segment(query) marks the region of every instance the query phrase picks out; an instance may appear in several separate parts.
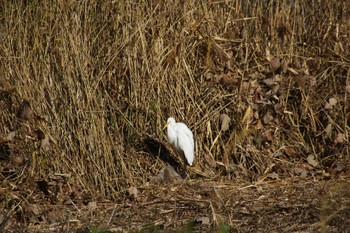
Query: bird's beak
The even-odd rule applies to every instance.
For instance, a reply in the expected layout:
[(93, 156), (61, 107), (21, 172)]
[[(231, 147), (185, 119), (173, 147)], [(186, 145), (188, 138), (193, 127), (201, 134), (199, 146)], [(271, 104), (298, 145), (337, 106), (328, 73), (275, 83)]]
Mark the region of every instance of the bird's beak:
[(163, 128), (164, 131), (167, 127), (168, 127), (169, 123), (166, 123)]

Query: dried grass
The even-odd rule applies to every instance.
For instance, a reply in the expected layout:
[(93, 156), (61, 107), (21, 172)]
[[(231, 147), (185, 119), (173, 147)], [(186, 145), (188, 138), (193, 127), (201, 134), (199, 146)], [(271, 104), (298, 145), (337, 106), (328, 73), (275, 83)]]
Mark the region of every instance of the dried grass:
[[(46, 178), (56, 174), (67, 175), (69, 183), (79, 186), (81, 191), (92, 196), (115, 198), (126, 188), (144, 184), (163, 167), (162, 162), (142, 151), (142, 138), (148, 135), (165, 142), (166, 138), (162, 128), (163, 122), (170, 115), (190, 126), (194, 133), (196, 144), (196, 159), (192, 177), (198, 172), (208, 178), (222, 175), (229, 179), (240, 178), (253, 181), (262, 180), (271, 175), (294, 176), (293, 168), (305, 162), (307, 155), (314, 154), (323, 168), (332, 168), (337, 161), (349, 164), (349, 96), (349, 74), (350, 28), (347, 1), (266, 1), (247, 2), (243, 10), (238, 2), (212, 1), (205, 2), (185, 1), (68, 1), (33, 1), (5, 1), (0, 4), (1, 26), (0, 62), (2, 109), (0, 134), (5, 135), (16, 129), (16, 141), (11, 143), (28, 148), (19, 152), (28, 161), (17, 177), (17, 181), (29, 174), (30, 179)], [(270, 88), (262, 81), (277, 75), (269, 70), (268, 57), (278, 58), (291, 69), (277, 74), (281, 79), (279, 92), (269, 95)], [(37, 143), (25, 136), (27, 131), (40, 129), (52, 140), (49, 151), (38, 149)], [(23, 100), (28, 100), (37, 117), (28, 121), (20, 120), (14, 115)], [(221, 132), (219, 116), (223, 112), (232, 118), (230, 129), (226, 132)], [(274, 121), (259, 128), (257, 123), (267, 111), (273, 111)], [(325, 110), (324, 105), (330, 97), (335, 97), (339, 103), (331, 110)], [(281, 150), (283, 155), (285, 148), (292, 148), (296, 152), (286, 159), (275, 155)], [(316, 77), (316, 84), (312, 86), (301, 81), (305, 75)], [(259, 136), (271, 132), (273, 140), (259, 143)], [(210, 166), (204, 158), (207, 153), (218, 162), (216, 167)], [(344, 143), (332, 143), (339, 133), (344, 135)], [(283, 106), (282, 114), (272, 110), (276, 102)], [(325, 129), (331, 123), (332, 131), (326, 136)], [(243, 116), (251, 106), (253, 116)], [(267, 104), (260, 104), (255, 100), (264, 100)]]

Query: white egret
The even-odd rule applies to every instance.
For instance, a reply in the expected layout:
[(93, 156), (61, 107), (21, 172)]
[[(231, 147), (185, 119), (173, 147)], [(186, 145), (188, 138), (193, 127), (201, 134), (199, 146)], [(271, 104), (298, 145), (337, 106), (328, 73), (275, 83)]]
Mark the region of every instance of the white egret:
[(177, 152), (181, 154), (184, 160), (184, 176), (186, 176), (186, 160), (188, 164), (192, 166), (194, 159), (194, 142), (193, 135), (191, 131), (184, 123), (180, 122), (177, 123), (174, 118), (170, 117), (169, 119), (168, 117), (167, 123), (163, 129), (167, 128), (167, 134), (169, 142), (174, 146), (177, 151)]

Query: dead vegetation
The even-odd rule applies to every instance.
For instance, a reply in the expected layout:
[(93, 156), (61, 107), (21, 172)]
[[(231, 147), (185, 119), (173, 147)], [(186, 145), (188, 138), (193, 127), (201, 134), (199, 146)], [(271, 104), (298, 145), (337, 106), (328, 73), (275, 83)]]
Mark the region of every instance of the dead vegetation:
[[(255, 229), (262, 232), (321, 231), (335, 231), (344, 229), (336, 223), (345, 224), (349, 212), (347, 196), (343, 186), (328, 186), (323, 190), (325, 180), (331, 181), (349, 178), (349, 157), (350, 27), (348, 1), (226, 1), (97, 1), (3, 1), (0, 6), (0, 110), (0, 152), (1, 194), (0, 230), (9, 232), (24, 229), (31, 231), (71, 231), (93, 225), (120, 230), (140, 229), (146, 223), (173, 229), (186, 225), (184, 221), (208, 217), (208, 228), (204, 223), (193, 230), (214, 232), (221, 220), (234, 231), (245, 232)], [(156, 185), (148, 183), (166, 164), (149, 153), (144, 142), (148, 137), (164, 143), (166, 139), (162, 127), (168, 115), (188, 124), (194, 133), (196, 146), (196, 161), (189, 174), (191, 179), (181, 183)], [(266, 193), (237, 191), (248, 186), (249, 181), (255, 188), (263, 186)], [(272, 197), (267, 202), (257, 202), (260, 195)], [(196, 196), (209, 195), (200, 202)], [(228, 195), (220, 199), (220, 192)], [(332, 204), (335, 200), (340, 206)]]

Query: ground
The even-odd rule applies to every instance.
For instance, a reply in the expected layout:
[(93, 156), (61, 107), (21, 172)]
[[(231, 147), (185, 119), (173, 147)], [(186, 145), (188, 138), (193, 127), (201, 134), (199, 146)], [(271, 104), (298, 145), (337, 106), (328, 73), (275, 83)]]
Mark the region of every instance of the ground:
[(189, 177), (185, 180), (173, 180), (163, 181), (159, 183), (149, 182), (140, 187), (132, 187), (127, 190), (121, 190), (118, 194), (118, 198), (113, 201), (101, 198), (88, 196), (81, 196), (81, 190), (74, 190), (78, 187), (70, 187), (64, 176), (57, 175), (48, 183), (44, 181), (38, 182), (31, 181), (23, 177), (23, 185), (14, 185), (9, 181), (3, 183), (1, 188), (2, 202), (8, 204), (3, 209), (1, 228), (3, 232), (175, 232), (324, 232), (348, 232), (350, 207), (349, 180), (319, 180), (315, 178), (292, 178), (272, 180), (263, 180), (252, 183), (236, 180), (226, 180), (219, 177), (215, 179), (207, 179), (199, 177)]

